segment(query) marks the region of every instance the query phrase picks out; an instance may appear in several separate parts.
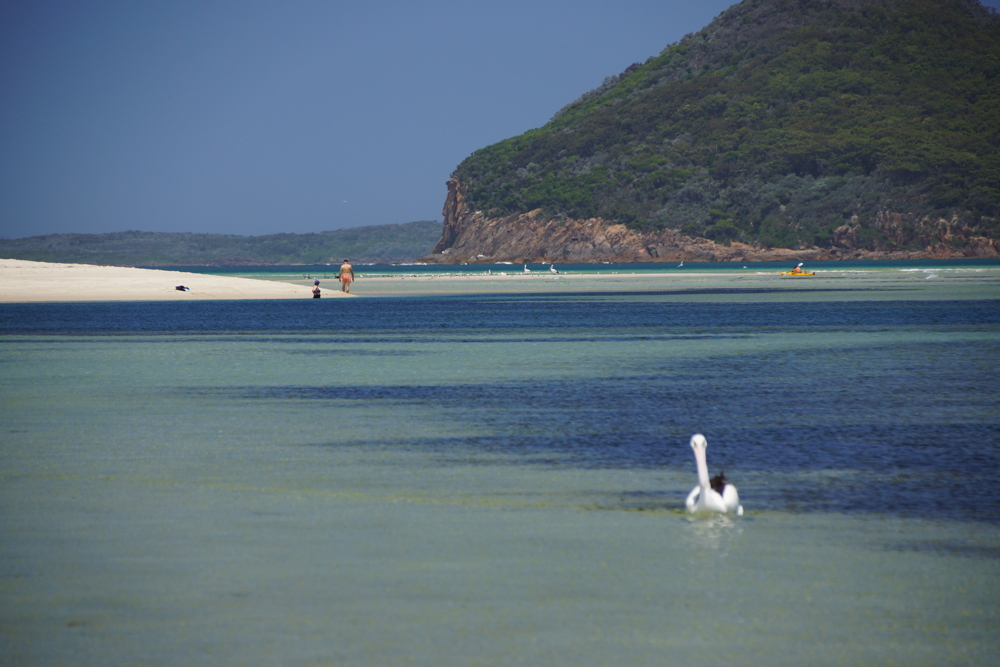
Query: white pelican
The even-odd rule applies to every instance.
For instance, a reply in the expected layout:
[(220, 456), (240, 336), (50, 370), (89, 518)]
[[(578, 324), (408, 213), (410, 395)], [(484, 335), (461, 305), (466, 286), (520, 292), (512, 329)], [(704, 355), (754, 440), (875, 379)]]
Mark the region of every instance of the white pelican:
[(525, 263), (523, 272), (526, 274), (527, 274), (531, 273), (531, 270), (529, 270)]
[(678, 266), (678, 268), (683, 267), (684, 263), (682, 260)]
[(706, 456), (707, 441), (702, 434), (694, 434), (691, 439), (690, 444), (695, 454), (699, 483), (689, 494), (685, 502), (687, 510), (691, 512), (705, 512), (734, 513), (743, 516), (743, 509), (739, 502), (737, 489), (733, 485), (728, 483), (723, 473), (709, 480)]
[(550, 263), (550, 272), (554, 274), (558, 274), (559, 273), (558, 270), (555, 269), (553, 264)]

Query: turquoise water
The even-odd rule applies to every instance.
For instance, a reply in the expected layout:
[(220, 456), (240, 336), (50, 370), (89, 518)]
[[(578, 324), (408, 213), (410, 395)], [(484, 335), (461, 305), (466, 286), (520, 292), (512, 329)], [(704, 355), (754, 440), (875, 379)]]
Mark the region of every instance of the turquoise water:
[[(1000, 647), (1000, 501), (992, 493), (1000, 475), (999, 303), (994, 284), (957, 288), (954, 300), (921, 278), (896, 299), (862, 290), (805, 295), (795, 285), (742, 295), (723, 283), (679, 296), (671, 291), (250, 302), (14, 304), (0, 306), (0, 472), (0, 663), (22, 665), (362, 665), (989, 664)], [(707, 435), (710, 470), (724, 469), (747, 508), (743, 518), (690, 519), (681, 509), (696, 476), (688, 439), (697, 430)]]
[[(748, 272), (771, 272), (788, 271), (799, 262), (793, 261), (769, 262), (675, 262), (613, 263), (561, 263), (557, 265), (529, 263), (437, 265), (419, 264), (355, 264), (355, 272), (364, 275), (403, 275), (476, 274), (488, 271), (494, 273), (505, 272), (520, 273), (526, 268), (535, 273), (548, 273), (553, 265), (560, 273), (591, 274), (615, 272), (635, 274), (668, 273), (744, 274)], [(942, 260), (927, 259), (917, 260), (858, 260), (812, 261), (806, 263), (804, 269), (824, 274), (869, 273), (934, 270), (957, 271), (979, 270), (995, 273), (1000, 270), (1000, 258), (965, 258)], [(340, 266), (335, 264), (314, 265), (240, 266), (179, 266), (150, 268), (210, 274), (292, 279), (299, 277), (307, 279), (322, 278), (335, 279)]]

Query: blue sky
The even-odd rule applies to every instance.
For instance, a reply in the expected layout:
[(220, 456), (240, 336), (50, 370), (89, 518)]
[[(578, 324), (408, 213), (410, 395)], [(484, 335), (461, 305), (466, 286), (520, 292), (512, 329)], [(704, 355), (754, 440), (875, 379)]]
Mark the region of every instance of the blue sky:
[(444, 1), (282, 2), (169, 0), (68, 2), (2, 2), (0, 26), (0, 237), (12, 238), (55, 233), (98, 233), (129, 230), (243, 234), (299, 233), (440, 218), (448, 175), (471, 151), (544, 124), (559, 109), (602, 81), (705, 25), (734, 2), (727, 0), (617, 0), (514, 0), (504, 3)]

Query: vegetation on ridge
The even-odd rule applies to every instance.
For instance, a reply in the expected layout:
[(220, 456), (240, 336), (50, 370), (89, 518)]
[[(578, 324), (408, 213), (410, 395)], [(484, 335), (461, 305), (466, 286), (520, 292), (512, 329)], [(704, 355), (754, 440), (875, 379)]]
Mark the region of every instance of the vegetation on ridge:
[(60, 234), (9, 240), (0, 238), (0, 257), (38, 261), (132, 266), (321, 264), (340, 261), (346, 257), (355, 262), (372, 263), (407, 262), (424, 255), (434, 246), (441, 234), (441, 222), (419, 221), (404, 224), (369, 226), (317, 233), (252, 236), (128, 231), (108, 234)]
[[(642, 230), (669, 228), (726, 243), (737, 240), (768, 247), (830, 246), (834, 230), (847, 224), (870, 247), (916, 248), (930, 243), (919, 224), (921, 217), (957, 219), (958, 227), (997, 239), (1000, 232), (1000, 16), (970, 0), (746, 0), (723, 13), (709, 26), (613, 78), (560, 111), (546, 126), (474, 152), (452, 175), (466, 185), (466, 203), (493, 216), (543, 209), (548, 215), (614, 220)], [(904, 213), (906, 228), (889, 230), (877, 221), (884, 212)]]

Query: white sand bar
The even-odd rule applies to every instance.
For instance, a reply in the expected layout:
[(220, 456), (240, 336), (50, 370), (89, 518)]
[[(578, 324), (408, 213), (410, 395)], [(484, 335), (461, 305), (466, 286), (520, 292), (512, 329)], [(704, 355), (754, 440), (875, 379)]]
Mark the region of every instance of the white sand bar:
[[(311, 299), (311, 287), (293, 283), (171, 271), (121, 267), (50, 263), (7, 259), (0, 259), (0, 303), (31, 302), (228, 300), (251, 299)], [(322, 298), (339, 298), (352, 296), (333, 289), (323, 289)], [(176, 290), (179, 285), (189, 287), (188, 291)]]
[[(321, 279), (322, 298), (365, 297), (415, 297), (486, 294), (635, 293), (660, 293), (661, 298), (678, 301), (730, 301), (851, 300), (1000, 299), (1000, 266), (973, 268), (880, 269), (874, 264), (872, 269), (844, 268), (819, 268), (813, 278), (781, 277), (776, 270), (762, 271), (752, 266), (746, 269), (703, 272), (672, 271), (663, 273), (623, 271), (551, 274), (547, 272), (457, 275), (426, 272), (388, 276), (384, 274), (368, 275), (356, 268), (358, 279), (349, 295), (341, 292), (335, 275)], [(0, 259), (0, 303), (31, 302), (280, 299), (311, 299), (312, 275), (249, 273), (224, 276), (160, 270)], [(177, 291), (178, 284), (189, 287), (191, 291)]]

